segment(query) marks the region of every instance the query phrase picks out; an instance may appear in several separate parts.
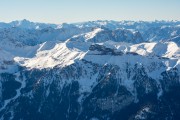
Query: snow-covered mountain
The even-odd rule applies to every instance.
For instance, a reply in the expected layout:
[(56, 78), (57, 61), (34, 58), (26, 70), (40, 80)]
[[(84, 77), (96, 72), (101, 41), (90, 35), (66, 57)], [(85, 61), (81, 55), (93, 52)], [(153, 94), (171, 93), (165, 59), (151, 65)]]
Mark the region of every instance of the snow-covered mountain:
[(0, 23), (0, 115), (0, 119), (4, 120), (9, 119), (19, 120), (20, 119), (26, 120), (41, 119), (46, 120), (50, 119), (75, 120), (117, 120), (121, 118), (123, 120), (130, 119), (134, 120), (149, 119), (179, 119), (180, 103), (180, 94), (174, 94), (180, 92), (180, 46), (179, 48), (180, 25), (180, 21), (161, 21), (147, 22), (141, 21), (137, 22), (133, 21), (94, 21), (69, 24), (65, 23), (58, 25), (52, 24), (36, 23), (25, 20), (8, 23)]
[(25, 19), (23, 20), (19, 20), (13, 21), (9, 23), (6, 23), (0, 22), (0, 29), (6, 28), (10, 28), (14, 27), (12, 28), (16, 27), (26, 29), (43, 29), (49, 27), (57, 28), (56, 27), (58, 26), (56, 24), (52, 24), (38, 23), (32, 22)]

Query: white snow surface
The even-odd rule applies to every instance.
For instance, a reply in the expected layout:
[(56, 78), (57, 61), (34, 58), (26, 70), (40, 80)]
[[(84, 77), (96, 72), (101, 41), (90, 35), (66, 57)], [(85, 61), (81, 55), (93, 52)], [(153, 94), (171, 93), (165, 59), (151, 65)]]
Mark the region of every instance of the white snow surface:
[[(174, 42), (169, 41), (163, 42), (147, 42), (136, 44), (135, 43), (117, 42), (112, 41), (108, 36), (103, 36), (104, 32), (108, 32), (111, 30), (126, 30), (120, 25), (134, 25), (136, 22), (130, 21), (114, 22), (116, 21), (94, 21), (83, 23), (68, 24), (64, 23), (60, 25), (34, 23), (26, 20), (16, 21), (9, 23), (10, 26), (14, 26), (14, 28), (7, 27), (7, 29), (0, 29), (0, 34), (2, 38), (0, 41), (0, 72), (7, 71), (16, 71), (16, 66), (19, 65), (26, 67), (30, 69), (36, 68), (37, 69), (52, 68), (56, 66), (60, 67), (64, 67), (72, 64), (79, 60), (83, 59), (91, 62), (96, 63), (101, 65), (108, 64), (118, 65), (119, 67), (123, 67), (126, 62), (132, 65), (136, 64), (146, 66), (148, 74), (154, 77), (157, 76), (157, 70), (163, 71), (164, 69), (168, 70), (174, 67), (179, 68), (180, 49), (178, 45)], [(116, 56), (109, 54), (105, 55), (101, 55), (99, 51), (93, 51), (89, 50), (89, 47), (94, 44), (98, 44), (114, 50), (114, 52), (121, 52), (124, 54)], [(152, 68), (152, 63), (156, 63), (156, 67), (162, 62), (164, 67)], [(127, 33), (135, 33), (134, 29), (129, 29)], [(128, 38), (130, 34), (123, 34)], [(31, 29), (39, 29), (41, 30), (34, 31)], [(139, 55), (127, 54), (130, 53), (135, 53)], [(122, 33), (122, 31), (116, 33), (118, 35)], [(29, 42), (35, 45), (29, 45), (28, 41)], [(137, 22), (137, 23), (142, 24), (144, 22)], [(3, 27), (6, 24), (1, 24)], [(100, 43), (93, 43), (95, 41)], [(97, 39), (94, 41), (93, 38)], [(109, 30), (103, 28), (105, 27)], [(38, 41), (33, 41), (37, 39)], [(150, 68), (154, 70), (149, 70)], [(123, 31), (126, 33), (127, 31)]]
[[(148, 67), (152, 62), (158, 63), (163, 62), (166, 69), (177, 67), (179, 66), (180, 48), (173, 42), (155, 42), (147, 43), (133, 44), (122, 42), (117, 42), (109, 41), (101, 43), (95, 43), (104, 46), (107, 48), (113, 49), (116, 52), (120, 52), (125, 53), (120, 56), (108, 55), (95, 55), (99, 53), (98, 51), (90, 51), (89, 49), (90, 45), (96, 44), (86, 41), (77, 41), (67, 40), (64, 42), (54, 41), (41, 43), (35, 46), (24, 46), (20, 47), (14, 46), (10, 44), (3, 46), (1, 43), (0, 48), (0, 56), (1, 54), (0, 60), (1, 66), (4, 60), (9, 61), (15, 61), (15, 63), (26, 67), (30, 69), (37, 68), (37, 69), (52, 68), (56, 66), (60, 67), (64, 67), (72, 64), (79, 60), (84, 59), (91, 62), (103, 65), (106, 64), (112, 64), (117, 65), (121, 67), (127, 62), (133, 65), (137, 63), (144, 65)], [(139, 55), (126, 54), (129, 53), (136, 53)]]

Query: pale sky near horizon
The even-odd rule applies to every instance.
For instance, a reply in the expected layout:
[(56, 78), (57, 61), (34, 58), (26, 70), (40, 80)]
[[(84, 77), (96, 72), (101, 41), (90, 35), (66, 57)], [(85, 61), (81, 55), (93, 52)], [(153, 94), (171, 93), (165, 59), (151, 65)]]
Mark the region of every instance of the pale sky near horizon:
[(14, 20), (18, 20), (27, 19), (31, 21), (39, 22), (54, 23), (58, 23), (69, 22), (67, 23), (77, 22), (97, 20), (114, 20), (118, 21), (123, 20), (143, 20), (147, 21), (158, 20), (180, 20), (180, 0), (0, 0), (0, 22), (9, 22)]

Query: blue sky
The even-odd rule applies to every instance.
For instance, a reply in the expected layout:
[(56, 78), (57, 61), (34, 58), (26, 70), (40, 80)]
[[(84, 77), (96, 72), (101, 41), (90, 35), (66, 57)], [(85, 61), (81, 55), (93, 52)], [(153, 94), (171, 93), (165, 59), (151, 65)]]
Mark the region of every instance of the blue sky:
[(26, 19), (33, 21), (39, 22), (54, 23), (61, 23), (66, 22), (70, 23), (73, 22), (77, 22), (97, 20), (139, 20), (151, 21), (152, 20), (180, 20), (180, 0), (0, 0), (0, 21), (9, 22), (13, 20), (17, 20)]

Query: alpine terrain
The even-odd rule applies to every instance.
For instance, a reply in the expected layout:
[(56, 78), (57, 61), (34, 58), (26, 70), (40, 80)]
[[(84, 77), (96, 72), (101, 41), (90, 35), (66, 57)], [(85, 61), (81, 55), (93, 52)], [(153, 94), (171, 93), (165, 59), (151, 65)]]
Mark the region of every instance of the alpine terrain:
[(59, 25), (55, 24), (36, 23), (24, 20), (7, 23), (0, 22), (0, 120), (180, 120), (180, 21), (154, 21), (150, 22), (142, 21), (90, 21), (86, 22), (69, 24), (65, 23)]

